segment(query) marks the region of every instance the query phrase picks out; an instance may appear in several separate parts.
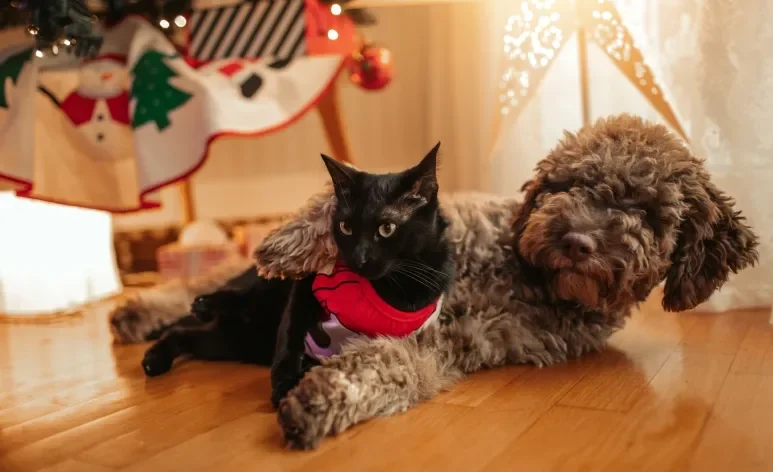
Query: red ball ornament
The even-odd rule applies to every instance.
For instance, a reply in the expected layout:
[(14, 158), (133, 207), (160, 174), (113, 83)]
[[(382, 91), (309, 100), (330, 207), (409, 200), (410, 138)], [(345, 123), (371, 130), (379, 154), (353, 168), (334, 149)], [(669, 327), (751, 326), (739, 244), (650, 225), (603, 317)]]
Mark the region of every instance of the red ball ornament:
[(363, 46), (360, 50), (354, 53), (350, 59), (348, 65), (350, 76), (350, 80), (356, 85), (366, 90), (379, 90), (384, 88), (391, 82), (393, 74), (392, 55), (388, 49), (370, 44)]

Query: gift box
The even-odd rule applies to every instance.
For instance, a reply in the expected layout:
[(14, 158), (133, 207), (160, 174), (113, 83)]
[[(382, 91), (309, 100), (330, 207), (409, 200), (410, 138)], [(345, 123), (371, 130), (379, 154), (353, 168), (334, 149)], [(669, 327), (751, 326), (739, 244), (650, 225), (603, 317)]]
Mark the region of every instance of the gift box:
[(158, 249), (156, 255), (159, 273), (166, 279), (181, 278), (188, 278), (201, 275), (223, 263), (243, 258), (239, 244), (231, 241), (220, 244), (214, 244), (185, 246), (178, 243), (167, 244)]

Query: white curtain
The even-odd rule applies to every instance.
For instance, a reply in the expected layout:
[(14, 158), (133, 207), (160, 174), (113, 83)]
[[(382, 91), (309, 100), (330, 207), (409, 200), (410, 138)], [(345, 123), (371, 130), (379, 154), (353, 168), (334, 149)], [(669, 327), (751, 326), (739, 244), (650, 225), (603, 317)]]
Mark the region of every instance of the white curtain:
[[(670, 101), (690, 139), (690, 145), (697, 156), (704, 157), (717, 185), (736, 198), (738, 205), (761, 237), (759, 265), (734, 277), (699, 310), (716, 311), (755, 306), (769, 306), (773, 300), (773, 252), (770, 244), (773, 239), (773, 157), (773, 21), (773, 0), (667, 0), (655, 1), (625, 0), (618, 2), (619, 10)], [(489, 185), (496, 193), (519, 194), (519, 185), (531, 174), (535, 163), (555, 144), (563, 129), (577, 129), (581, 123), (576, 39), (572, 38), (550, 69), (535, 98), (521, 114), (516, 123), (505, 131), (499, 147), (492, 157)], [(596, 46), (591, 44), (589, 51), (592, 114), (594, 118), (614, 113), (631, 112), (662, 122), (656, 112)], [(521, 2), (497, 0), (486, 10), (489, 17), (478, 26), (484, 28), (499, 24), (497, 31), (503, 32), (508, 10), (513, 11)], [(502, 46), (501, 32), (480, 53), (498, 61)], [(496, 98), (496, 82), (491, 80), (483, 84), (488, 102)]]

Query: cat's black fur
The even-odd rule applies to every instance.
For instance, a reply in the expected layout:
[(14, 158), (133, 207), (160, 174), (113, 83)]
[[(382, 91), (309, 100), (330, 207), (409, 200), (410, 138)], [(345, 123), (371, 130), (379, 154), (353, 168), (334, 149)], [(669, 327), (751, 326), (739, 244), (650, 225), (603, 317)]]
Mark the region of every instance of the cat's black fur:
[[(356, 170), (322, 155), (332, 179), (338, 202), (332, 222), (339, 253), (348, 267), (369, 280), (382, 299), (399, 310), (412, 311), (428, 305), (449, 289), (453, 276), (453, 262), (445, 232), (448, 223), (439, 210), (436, 172), (438, 144), (417, 166), (400, 173), (375, 175)], [(322, 308), (312, 292), (313, 275), (300, 280), (263, 279), (252, 267), (215, 293), (198, 298), (191, 307), (191, 314), (162, 332), (158, 341), (146, 352), (143, 367), (147, 375), (154, 376), (167, 372), (177, 357), (188, 355), (197, 359), (239, 361), (271, 366), (272, 402), (277, 404), (315, 362), (305, 355), (305, 336), (320, 320)]]

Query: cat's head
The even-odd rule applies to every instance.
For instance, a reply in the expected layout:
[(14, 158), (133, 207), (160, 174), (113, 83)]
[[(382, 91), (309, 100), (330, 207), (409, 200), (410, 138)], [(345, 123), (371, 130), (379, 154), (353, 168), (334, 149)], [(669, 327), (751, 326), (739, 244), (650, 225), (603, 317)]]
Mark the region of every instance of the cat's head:
[(332, 220), (334, 238), (339, 250), (339, 255), (350, 268), (364, 277), (374, 280), (386, 276), (404, 260), (413, 258), (438, 244), (447, 225), (439, 213), (438, 202), (437, 161), (438, 143), (417, 165), (401, 172), (385, 174), (374, 174), (360, 171), (324, 155), (322, 157), (330, 174), (337, 199), (337, 205)]

